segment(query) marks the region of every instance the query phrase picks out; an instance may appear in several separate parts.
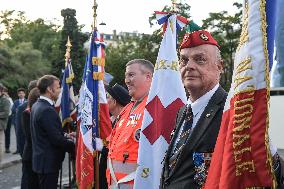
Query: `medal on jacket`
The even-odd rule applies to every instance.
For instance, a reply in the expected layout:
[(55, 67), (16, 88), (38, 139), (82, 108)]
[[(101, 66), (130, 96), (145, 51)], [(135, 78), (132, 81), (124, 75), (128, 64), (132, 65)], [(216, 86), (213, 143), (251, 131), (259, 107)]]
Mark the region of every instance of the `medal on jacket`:
[(137, 123), (140, 119), (142, 114), (141, 113), (139, 114), (131, 114), (129, 118), (129, 123), (133, 126), (131, 127), (135, 127), (137, 124)]

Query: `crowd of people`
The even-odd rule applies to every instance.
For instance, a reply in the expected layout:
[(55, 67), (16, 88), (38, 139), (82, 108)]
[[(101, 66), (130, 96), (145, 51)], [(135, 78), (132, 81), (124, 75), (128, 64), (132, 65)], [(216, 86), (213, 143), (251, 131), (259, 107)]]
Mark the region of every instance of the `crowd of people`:
[[(193, 41), (191, 33), (186, 33), (180, 47), (180, 57), (179, 66), (183, 84), (189, 95), (187, 103), (177, 112), (176, 124), (169, 147), (165, 156), (161, 178), (160, 189), (179, 189), (188, 188), (195, 189), (202, 188), (206, 180), (207, 172), (220, 128), (222, 115), (227, 93), (219, 84), (220, 77), (224, 70), (218, 43), (209, 32), (201, 30)], [(28, 100), (25, 99), (25, 89), (18, 89), (19, 99), (12, 104), (4, 86), (0, 84), (0, 136), (1, 140), (5, 129), (6, 153), (10, 153), (8, 139), (12, 121), (15, 126), (17, 137), (17, 151), (23, 158), (23, 171), (22, 188), (44, 188), (53, 189), (57, 188), (58, 176), (65, 152), (73, 152), (75, 148), (75, 133), (64, 134), (59, 116), (54, 107), (54, 103), (57, 99), (60, 92), (60, 82), (57, 77), (50, 75), (45, 75), (38, 80), (30, 82)], [(100, 165), (100, 189), (109, 188), (115, 188), (126, 189), (133, 188), (137, 163), (140, 134), (145, 107), (153, 76), (154, 66), (150, 61), (143, 59), (133, 59), (126, 64), (125, 81), (128, 91), (122, 85), (106, 86), (108, 104), (113, 128), (108, 145), (104, 144), (100, 138), (96, 138), (96, 150), (101, 152)], [(284, 177), (284, 166), (276, 150), (271, 146), (271, 152), (273, 156), (273, 168), (279, 187), (283, 187)], [(205, 156), (208, 160), (202, 172), (198, 172), (194, 158), (197, 152)], [(205, 114), (211, 109), (210, 115)]]

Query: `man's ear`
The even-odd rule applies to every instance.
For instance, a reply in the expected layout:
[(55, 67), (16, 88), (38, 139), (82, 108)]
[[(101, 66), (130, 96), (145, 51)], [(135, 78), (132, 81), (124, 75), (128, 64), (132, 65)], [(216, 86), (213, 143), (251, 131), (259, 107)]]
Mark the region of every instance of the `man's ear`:
[(154, 75), (150, 72), (148, 72), (147, 71), (146, 76), (147, 81), (151, 81), (153, 76)]
[(47, 87), (47, 92), (52, 93), (53, 92), (50, 86)]
[(221, 59), (218, 63), (218, 69), (219, 69), (221, 74), (225, 73), (224, 72), (224, 61), (222, 60)]

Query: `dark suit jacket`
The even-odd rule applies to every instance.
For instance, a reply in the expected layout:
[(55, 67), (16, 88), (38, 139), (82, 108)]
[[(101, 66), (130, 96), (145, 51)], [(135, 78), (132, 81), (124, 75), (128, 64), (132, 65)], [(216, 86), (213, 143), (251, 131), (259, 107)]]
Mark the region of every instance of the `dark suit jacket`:
[(43, 99), (39, 99), (33, 106), (31, 114), (31, 125), (32, 148), (32, 155), (33, 169), (36, 173), (45, 174), (50, 173), (54, 173), (58, 172), (61, 167), (62, 161), (64, 160), (65, 152), (73, 152), (75, 147), (73, 142), (68, 140), (64, 136), (60, 119), (58, 115), (53, 106)]
[[(12, 123), (15, 127), (16, 123), (16, 115), (18, 108), (20, 105), (20, 100), (18, 99), (14, 101), (12, 108), (12, 116), (11, 114), (12, 118)], [(23, 101), (26, 102), (26, 99)]]
[(30, 127), (30, 111), (31, 110), (27, 109), (22, 113), (22, 126), (25, 137), (25, 143), (22, 158), (23, 161), (32, 161), (32, 143)]
[(25, 137), (22, 124), (22, 115), (24, 111), (27, 107), (27, 103), (29, 102), (25, 101), (22, 105), (19, 105), (17, 109), (18, 109), (16, 113), (16, 120), (17, 130), (16, 128), (17, 134), (17, 144), (20, 155), (22, 156), (24, 148), (25, 142)]
[(179, 157), (175, 166), (171, 172), (169, 172), (169, 160), (170, 154), (172, 150), (174, 142), (178, 135), (178, 132), (184, 120), (184, 116), (185, 106), (180, 109), (177, 116), (176, 125), (176, 131), (174, 134), (165, 157), (161, 180), (160, 188), (165, 189), (196, 189), (202, 187), (194, 180), (194, 176), (196, 175), (194, 162), (193, 161), (193, 153), (212, 153), (214, 149), (217, 138), (219, 131), (224, 106), (226, 99), (227, 93), (222, 89), (224, 88), (219, 87), (212, 97), (209, 102), (197, 123), (185, 145)]

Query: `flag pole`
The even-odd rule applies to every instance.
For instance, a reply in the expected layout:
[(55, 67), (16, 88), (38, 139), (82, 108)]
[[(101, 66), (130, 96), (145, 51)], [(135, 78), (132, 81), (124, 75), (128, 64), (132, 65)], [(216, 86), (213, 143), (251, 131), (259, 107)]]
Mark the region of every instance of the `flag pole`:
[(72, 47), (69, 36), (68, 37), (65, 47), (66, 46), (65, 61), (65, 68), (67, 66), (68, 62), (68, 61), (70, 58), (71, 47)]
[[(95, 187), (96, 189), (100, 189), (99, 178), (99, 154), (96, 150), (94, 153), (94, 181)], [(97, 29), (97, 21), (96, 23), (97, 15), (97, 9), (98, 5), (96, 1), (97, 0), (94, 0), (93, 11), (93, 30), (96, 31)]]
[(97, 26), (96, 19), (97, 15), (97, 11), (96, 13), (98, 5), (96, 1), (97, 0), (94, 0), (94, 4), (93, 9), (94, 10), (93, 15), (93, 25), (92, 26), (94, 30), (98, 29), (96, 28)]
[(175, 13), (177, 12), (177, 5), (176, 1), (178, 0), (172, 0), (172, 12)]
[[(66, 45), (65, 61), (65, 67), (68, 66), (68, 62), (70, 58), (71, 47), (72, 47), (69, 36), (68, 35), (67, 41), (65, 47)], [(71, 188), (71, 161), (72, 161), (71, 158), (71, 153), (68, 153), (68, 176), (69, 184), (69, 188)], [(70, 133), (71, 131), (71, 126), (69, 121), (66, 125), (67, 129), (67, 133)]]

